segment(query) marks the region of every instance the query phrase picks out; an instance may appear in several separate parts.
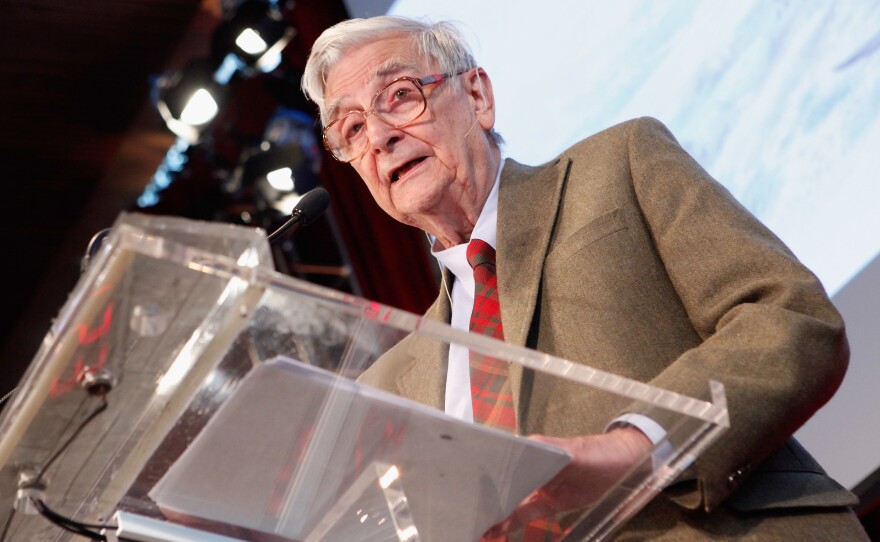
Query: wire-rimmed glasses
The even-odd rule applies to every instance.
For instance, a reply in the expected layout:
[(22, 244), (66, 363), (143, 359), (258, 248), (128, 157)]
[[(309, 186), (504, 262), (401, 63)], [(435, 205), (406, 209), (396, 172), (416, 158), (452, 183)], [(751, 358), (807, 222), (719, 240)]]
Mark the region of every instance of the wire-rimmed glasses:
[(410, 124), (420, 117), (428, 107), (423, 87), (430, 84), (437, 84), (454, 75), (466, 73), (462, 71), (454, 74), (433, 74), (421, 78), (401, 77), (396, 79), (374, 95), (370, 109), (366, 111), (356, 110), (347, 112), (327, 124), (323, 131), (323, 143), (337, 161), (348, 163), (362, 156), (368, 146), (368, 138), (365, 130), (367, 117), (373, 115), (394, 128), (401, 128)]

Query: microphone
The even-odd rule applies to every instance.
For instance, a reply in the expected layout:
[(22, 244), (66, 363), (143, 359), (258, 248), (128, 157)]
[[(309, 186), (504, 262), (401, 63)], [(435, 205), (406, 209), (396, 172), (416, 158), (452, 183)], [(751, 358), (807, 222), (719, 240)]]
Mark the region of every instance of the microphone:
[(310, 224), (322, 214), (325, 212), (329, 205), (329, 193), (322, 187), (316, 187), (304, 194), (291, 212), (291, 218), (270, 234), (267, 239), (270, 244), (274, 243), (289, 234), (293, 233)]

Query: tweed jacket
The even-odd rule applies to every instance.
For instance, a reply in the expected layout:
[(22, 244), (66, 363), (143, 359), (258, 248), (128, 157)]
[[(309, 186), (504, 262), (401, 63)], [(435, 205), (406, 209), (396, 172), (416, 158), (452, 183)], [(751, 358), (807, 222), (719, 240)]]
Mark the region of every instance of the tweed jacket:
[[(645, 117), (617, 125), (584, 140), (544, 165), (532, 167), (506, 160), (499, 186), (497, 249), (498, 288), (506, 341), (694, 397), (706, 397), (709, 379), (725, 384), (731, 428), (695, 462), (696, 483), (685, 484), (666, 494), (684, 508), (711, 511), (724, 502), (740, 510), (841, 506), (855, 504), (854, 496), (829, 478), (790, 435), (835, 393), (847, 367), (848, 349), (842, 320), (819, 281), (784, 244), (741, 205), (689, 155), (659, 121)], [(522, 432), (566, 436), (600, 432), (616, 413), (589, 393), (514, 367), (511, 374)], [(446, 353), (412, 335), (397, 345), (364, 374), (360, 380), (443, 409)], [(425, 316), (449, 322), (450, 308), (445, 294), (441, 294)]]

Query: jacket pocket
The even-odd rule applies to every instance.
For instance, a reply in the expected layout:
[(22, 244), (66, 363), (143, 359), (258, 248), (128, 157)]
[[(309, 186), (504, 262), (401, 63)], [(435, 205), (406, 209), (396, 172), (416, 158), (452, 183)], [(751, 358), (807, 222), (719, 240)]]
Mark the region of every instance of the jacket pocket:
[(553, 245), (547, 259), (552, 260), (553, 255), (560, 255), (557, 257), (569, 257), (577, 254), (585, 248), (607, 236), (628, 228), (621, 208), (616, 208), (594, 218), (564, 239)]

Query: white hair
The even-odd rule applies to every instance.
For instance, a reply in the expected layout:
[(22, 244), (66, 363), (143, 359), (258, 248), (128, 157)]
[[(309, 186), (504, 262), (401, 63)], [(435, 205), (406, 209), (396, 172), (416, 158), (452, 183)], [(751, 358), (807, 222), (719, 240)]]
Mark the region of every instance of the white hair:
[[(395, 34), (409, 35), (415, 48), (420, 55), (436, 62), (441, 73), (458, 73), (477, 66), (469, 47), (460, 30), (450, 22), (444, 21), (431, 23), (397, 16), (378, 16), (369, 18), (345, 20), (325, 30), (315, 41), (309, 55), (301, 82), (302, 89), (306, 97), (318, 105), (323, 123), (327, 122), (324, 97), (327, 74), (349, 49), (375, 42)], [(487, 133), (492, 141), (499, 144), (503, 141), (498, 133), (490, 129)], [(459, 78), (450, 78), (449, 84), (458, 86)]]

